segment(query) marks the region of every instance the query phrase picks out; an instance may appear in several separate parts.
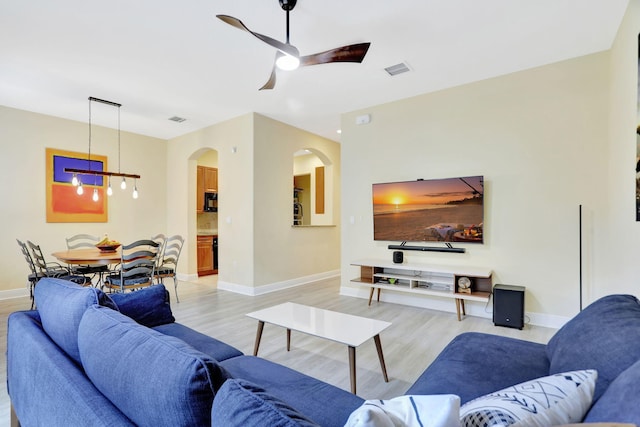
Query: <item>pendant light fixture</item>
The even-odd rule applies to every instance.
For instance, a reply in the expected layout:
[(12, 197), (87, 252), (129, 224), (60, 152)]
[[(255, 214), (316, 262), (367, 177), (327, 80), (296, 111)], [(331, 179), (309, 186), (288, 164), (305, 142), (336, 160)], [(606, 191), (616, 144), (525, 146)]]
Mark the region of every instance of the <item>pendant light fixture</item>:
[[(121, 173), (120, 166), (120, 110), (121, 104), (93, 97), (89, 97), (89, 138), (88, 159), (89, 169), (65, 168), (64, 172), (73, 173), (73, 177), (71, 182), (73, 186), (77, 186), (77, 194), (81, 195), (84, 193), (82, 179), (77, 175), (88, 175), (94, 177), (94, 189), (92, 199), (96, 203), (99, 199), (99, 193), (96, 187), (97, 176), (108, 176), (108, 182), (107, 195), (110, 196), (114, 193), (111, 186), (111, 176), (122, 177), (121, 189), (127, 189), (126, 178), (134, 178), (134, 184), (133, 198), (138, 199), (138, 192), (136, 182), (141, 176), (137, 174), (131, 174)], [(100, 171), (95, 171), (91, 169), (91, 153), (92, 131), (91, 102), (98, 102), (118, 108), (118, 172)]]

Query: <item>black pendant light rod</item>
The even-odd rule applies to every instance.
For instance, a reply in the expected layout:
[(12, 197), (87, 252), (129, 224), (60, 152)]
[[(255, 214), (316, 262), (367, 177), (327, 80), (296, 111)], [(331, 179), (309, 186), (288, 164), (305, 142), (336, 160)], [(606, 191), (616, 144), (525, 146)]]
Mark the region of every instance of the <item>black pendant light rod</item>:
[[(89, 169), (69, 168), (65, 168), (64, 171), (68, 173), (91, 175), (96, 176), (96, 175), (103, 176), (114, 176), (118, 177), (140, 179), (141, 176), (137, 174), (129, 174), (117, 172), (101, 171), (97, 171), (91, 170), (91, 162), (89, 165)], [(91, 102), (97, 102), (116, 107), (119, 109), (122, 105), (118, 103), (94, 97), (90, 97), (87, 99)], [(89, 137), (89, 163), (91, 158), (91, 134)], [(91, 129), (91, 116), (89, 119), (89, 125)], [(120, 123), (118, 123), (118, 134), (120, 131)], [(118, 145), (118, 154), (120, 154), (120, 148)], [(89, 104), (89, 109), (91, 108)]]
[(93, 97), (88, 97), (89, 101), (99, 102), (105, 104), (117, 107), (121, 107), (122, 105), (118, 103)]
[(137, 174), (129, 174), (116, 172), (100, 171), (95, 171), (86, 169), (70, 168), (64, 168), (64, 171), (68, 173), (73, 173), (89, 175), (112, 176), (141, 179), (141, 176)]

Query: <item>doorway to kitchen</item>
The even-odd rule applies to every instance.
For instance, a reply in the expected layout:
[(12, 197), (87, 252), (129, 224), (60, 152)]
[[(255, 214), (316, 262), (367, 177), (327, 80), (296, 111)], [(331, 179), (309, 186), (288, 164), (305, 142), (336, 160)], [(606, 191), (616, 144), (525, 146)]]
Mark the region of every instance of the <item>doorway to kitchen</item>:
[(195, 208), (197, 228), (197, 273), (199, 277), (218, 274), (218, 256), (219, 252), (218, 233), (218, 151), (210, 148), (197, 157), (196, 188), (192, 190), (196, 192), (196, 204)]

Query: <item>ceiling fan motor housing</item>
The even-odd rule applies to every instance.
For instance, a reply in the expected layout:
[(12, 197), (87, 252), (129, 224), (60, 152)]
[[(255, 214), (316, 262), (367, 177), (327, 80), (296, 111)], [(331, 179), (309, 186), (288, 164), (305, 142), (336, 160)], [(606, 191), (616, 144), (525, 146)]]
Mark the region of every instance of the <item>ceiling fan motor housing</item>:
[(279, 2), (283, 10), (288, 11), (289, 11), (293, 10), (296, 5), (297, 1), (298, 0), (279, 0)]

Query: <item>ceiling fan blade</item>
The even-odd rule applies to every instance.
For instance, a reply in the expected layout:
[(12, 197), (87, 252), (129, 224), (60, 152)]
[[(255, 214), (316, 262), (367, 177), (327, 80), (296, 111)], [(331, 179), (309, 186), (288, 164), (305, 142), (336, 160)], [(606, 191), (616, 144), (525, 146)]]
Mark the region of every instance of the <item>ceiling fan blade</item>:
[[(274, 60), (274, 64), (272, 68), (271, 74), (268, 80), (259, 90), (270, 90), (274, 88), (275, 87), (276, 79), (276, 70), (277, 68)], [(276, 54), (276, 61), (278, 57), (278, 54)]]
[(247, 32), (251, 34), (265, 43), (275, 48), (284, 53), (292, 56), (299, 57), (299, 52), (297, 48), (289, 44), (283, 43), (270, 37), (252, 31), (242, 23), (239, 19), (226, 15), (216, 15), (217, 18), (230, 25), (234, 27)]
[(314, 54), (300, 57), (300, 66), (306, 66), (337, 62), (352, 62), (361, 63), (363, 60), (368, 50), (371, 43), (367, 42), (366, 43), (362, 43), (345, 46)]

